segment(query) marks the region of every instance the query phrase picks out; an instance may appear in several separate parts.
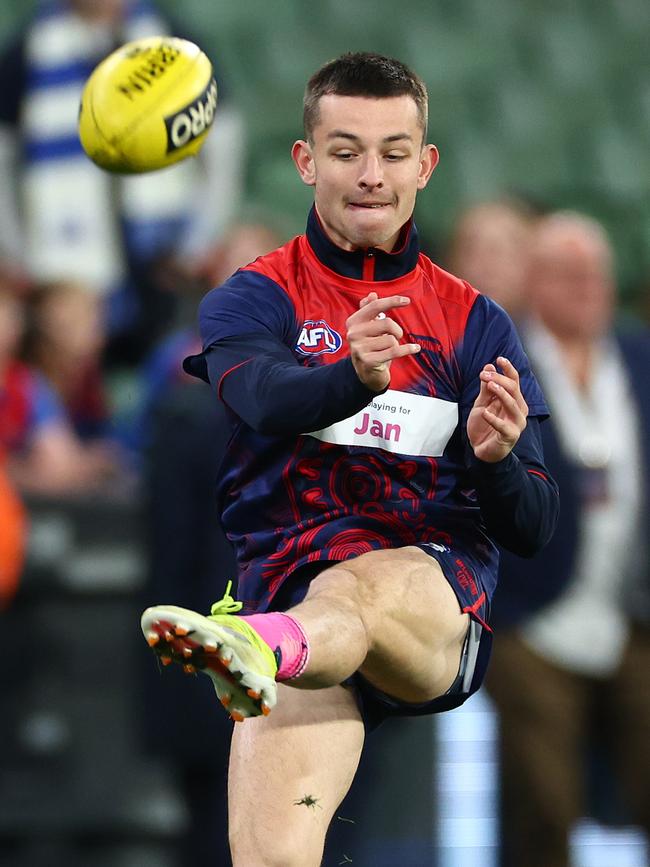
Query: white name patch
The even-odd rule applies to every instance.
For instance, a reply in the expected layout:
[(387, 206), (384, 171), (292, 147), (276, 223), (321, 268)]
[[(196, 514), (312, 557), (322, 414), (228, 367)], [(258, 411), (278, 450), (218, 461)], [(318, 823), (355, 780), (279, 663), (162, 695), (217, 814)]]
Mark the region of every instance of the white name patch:
[(318, 431), (309, 432), (308, 435), (332, 444), (381, 448), (390, 452), (408, 455), (437, 457), (441, 456), (458, 423), (458, 404), (432, 397), (391, 390), (375, 398), (363, 410), (351, 417)]

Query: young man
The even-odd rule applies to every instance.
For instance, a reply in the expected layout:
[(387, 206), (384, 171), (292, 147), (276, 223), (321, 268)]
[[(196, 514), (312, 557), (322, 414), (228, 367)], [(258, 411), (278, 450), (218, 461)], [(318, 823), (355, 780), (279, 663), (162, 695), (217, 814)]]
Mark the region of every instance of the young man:
[(209, 381), (232, 414), (232, 437), (219, 486), (222, 521), (238, 555), (241, 605), (227, 594), (208, 617), (166, 605), (148, 609), (141, 620), (145, 637), (164, 663), (175, 661), (210, 674), (220, 698), (235, 720), (259, 716), (234, 730), (228, 796), (234, 865), (319, 865), (326, 829), (354, 776), (367, 726), (390, 714), (432, 713), (460, 705), (481, 683), (490, 648), (489, 601), (496, 581), (497, 557), (493, 539), (519, 553), (530, 556), (552, 536), (558, 509), (557, 489), (544, 467), (537, 424), (548, 412), (509, 319), (500, 308), (420, 254), (412, 217), (417, 191), (426, 186), (439, 158), (435, 146), (426, 143), (427, 99), (425, 84), (400, 62), (372, 54), (352, 54), (328, 63), (309, 80), (304, 103), (305, 139), (294, 143), (292, 155), (302, 181), (314, 187), (315, 199), (305, 234), (242, 269), (203, 300), (200, 316), (204, 353), (186, 360), (186, 368)]

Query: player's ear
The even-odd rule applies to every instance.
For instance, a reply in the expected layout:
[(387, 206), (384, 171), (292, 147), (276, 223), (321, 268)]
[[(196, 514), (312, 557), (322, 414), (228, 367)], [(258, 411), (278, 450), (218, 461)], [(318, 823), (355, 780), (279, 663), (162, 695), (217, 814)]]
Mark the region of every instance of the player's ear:
[(423, 147), (421, 152), (418, 179), (418, 189), (424, 189), (439, 161), (439, 153), (435, 145), (429, 144)]
[(292, 157), (302, 181), (307, 185), (312, 186), (315, 184), (316, 176), (314, 159), (311, 148), (307, 141), (299, 140), (294, 143), (291, 153)]

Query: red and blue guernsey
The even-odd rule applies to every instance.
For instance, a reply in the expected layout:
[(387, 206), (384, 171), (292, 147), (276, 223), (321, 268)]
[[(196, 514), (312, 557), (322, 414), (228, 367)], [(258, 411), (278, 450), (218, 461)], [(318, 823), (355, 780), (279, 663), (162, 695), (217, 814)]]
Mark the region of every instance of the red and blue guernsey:
[[(543, 463), (538, 425), (549, 412), (510, 319), (499, 306), (435, 264), (419, 251), (416, 227), (410, 222), (403, 229), (399, 249), (390, 254), (374, 248), (345, 252), (328, 239), (313, 208), (304, 234), (240, 270), (204, 298), (199, 312), (203, 352), (184, 361), (186, 370), (210, 382), (229, 409), (233, 430), (220, 475), (219, 500), (223, 526), (236, 551), (239, 565), (239, 595), (248, 610), (265, 610), (297, 567), (318, 560), (344, 560), (372, 550), (428, 543), (459, 552), (477, 566), (466, 580), (477, 581), (476, 594), (489, 600), (496, 582), (498, 559), (496, 542), (522, 555), (531, 555), (550, 539), (557, 515), (557, 489)], [(477, 461), (466, 437), (466, 420), (479, 390), (479, 371), (500, 356), (508, 357), (520, 373), (522, 391), (530, 409), (529, 423), (512, 455), (495, 465)], [(399, 294), (410, 297), (410, 305), (390, 311), (404, 331), (404, 341), (420, 343), (420, 353), (392, 362), (390, 389), (380, 394), (369, 391), (357, 378), (345, 342), (345, 322), (371, 290), (381, 297)]]

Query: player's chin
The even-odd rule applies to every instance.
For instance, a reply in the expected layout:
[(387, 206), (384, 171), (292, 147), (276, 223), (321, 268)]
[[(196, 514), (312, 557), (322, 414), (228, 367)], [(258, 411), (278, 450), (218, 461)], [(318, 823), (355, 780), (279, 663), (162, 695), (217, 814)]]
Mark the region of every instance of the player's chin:
[(348, 235), (358, 247), (378, 247), (384, 244), (398, 232), (400, 228), (396, 221), (394, 211), (386, 212), (368, 209), (366, 213), (360, 213), (361, 209), (355, 209), (351, 216)]

